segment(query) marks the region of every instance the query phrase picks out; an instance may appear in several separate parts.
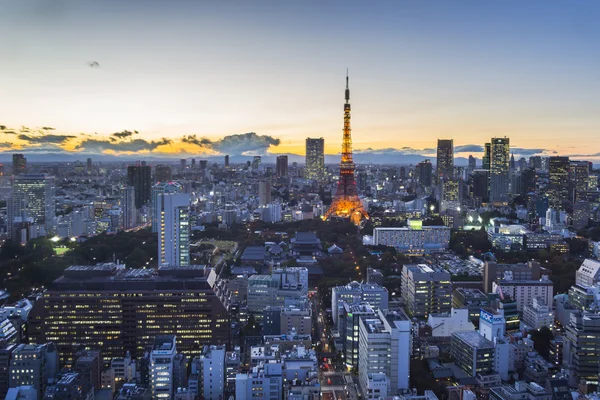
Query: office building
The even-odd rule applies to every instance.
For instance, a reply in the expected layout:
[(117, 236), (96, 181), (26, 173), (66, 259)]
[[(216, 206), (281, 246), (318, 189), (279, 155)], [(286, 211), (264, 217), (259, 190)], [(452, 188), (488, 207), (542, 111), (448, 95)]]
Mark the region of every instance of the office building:
[(6, 221), (8, 237), (13, 239), (16, 242), (20, 241), (20, 235), (16, 232), (15, 221), (26, 221), (28, 216), (27, 203), (27, 195), (21, 192), (19, 193), (13, 191), (7, 201), (7, 217)]
[(23, 174), (27, 172), (27, 161), (23, 154), (13, 154), (12, 157), (12, 163), (13, 175), (18, 175)]
[(509, 138), (492, 138), (490, 148), (490, 202), (506, 202), (509, 191), (509, 167), (510, 151)]
[(199, 379), (200, 383), (199, 392), (202, 398), (208, 400), (220, 400), (224, 398), (225, 384), (225, 364), (226, 350), (224, 346), (216, 346), (205, 346), (202, 350), (202, 352), (198, 358), (199, 367)]
[(283, 367), (281, 362), (271, 362), (254, 366), (248, 373), (237, 373), (235, 381), (235, 400), (252, 400), (259, 398), (274, 400), (283, 400)]
[(537, 297), (532, 300), (532, 303), (524, 305), (522, 321), (525, 325), (531, 329), (539, 329), (545, 326), (552, 330), (554, 327), (554, 313), (551, 306), (549, 306), (543, 298)]
[(92, 266), (73, 266), (66, 269), (63, 275), (51, 284), (42, 298), (35, 303), (29, 315), (29, 328), (30, 342), (39, 344), (51, 341), (55, 343), (63, 366), (72, 366), (76, 349), (72, 343), (77, 343), (84, 348), (98, 349), (106, 360), (121, 356), (127, 352), (134, 358), (139, 358), (153, 342), (154, 337), (162, 335), (177, 335), (177, 346), (179, 351), (187, 355), (198, 354), (203, 344), (227, 344), (229, 339), (229, 327), (227, 311), (213, 290), (213, 283), (216, 276), (214, 270), (199, 266), (179, 267), (161, 267), (157, 270), (145, 269), (128, 269), (111, 263)]
[(185, 159), (180, 159), (180, 172), (183, 173), (184, 173), (186, 168), (187, 168), (187, 160)]
[(359, 340), (360, 322), (363, 317), (371, 318), (375, 318), (377, 314), (373, 307), (367, 304), (349, 304), (342, 301), (343, 312), (340, 316), (338, 329), (343, 339), (343, 344), (344, 360), (345, 364), (348, 369), (358, 368), (359, 364)]
[(138, 209), (145, 205), (150, 201), (152, 180), (151, 182), (151, 166), (139, 164), (127, 166), (127, 185), (135, 187), (135, 205)]
[(489, 203), (489, 181), (490, 173), (489, 169), (477, 169), (472, 172), (471, 179), (471, 193), (472, 197), (482, 203)]
[(123, 189), (122, 207), (123, 213), (123, 229), (128, 230), (134, 228), (137, 224), (137, 210), (135, 206), (135, 188), (132, 186), (128, 186)]
[(510, 272), (513, 280), (537, 280), (541, 279), (543, 270), (540, 264), (534, 260), (527, 263), (513, 264), (498, 264), (490, 261), (486, 261), (483, 270), (483, 292), (487, 294), (492, 292), (492, 282), (503, 279), (505, 272)]
[(174, 360), (177, 353), (176, 346), (176, 337), (173, 335), (162, 335), (156, 337), (150, 355), (150, 386), (152, 395), (152, 399), (162, 399), (169, 400), (173, 399), (173, 388)]
[(484, 154), (482, 158), (482, 169), (490, 171), (491, 157), (491, 143), (485, 143), (484, 146)]
[(290, 304), (281, 308), (279, 314), (279, 326), (280, 330), (279, 334), (289, 335), (294, 330), (298, 335), (311, 334), (312, 332), (312, 309), (309, 303), (301, 303), (297, 304)]
[(549, 180), (547, 192), (550, 207), (557, 210), (566, 210), (562, 202), (568, 202), (569, 198), (569, 180), (570, 162), (568, 157), (553, 156), (549, 158)]
[(451, 355), (457, 366), (469, 376), (474, 378), (478, 375), (485, 375), (493, 371), (494, 365), (494, 346), (493, 342), (485, 338), (476, 331), (464, 331), (462, 332), (453, 332), (451, 339)]
[(436, 176), (437, 182), (452, 180), (454, 176), (454, 168), (453, 145), (453, 139), (438, 139), (437, 149), (436, 172)]
[(304, 300), (308, 293), (308, 270), (304, 267), (289, 267), (284, 269), (274, 269), (270, 275), (253, 275), (248, 278), (248, 293), (247, 304), (249, 312), (258, 313), (262, 313), (268, 306), (275, 307), (283, 307), (287, 301), (298, 300)]
[(501, 291), (504, 296), (511, 299), (516, 302), (518, 311), (522, 312), (525, 306), (532, 303), (534, 298), (541, 297), (546, 304), (553, 304), (553, 282), (549, 279), (547, 275), (543, 275), (541, 279), (537, 280), (515, 280), (506, 273), (505, 278), (497, 281), (492, 284), (492, 288), (493, 292), (498, 293)]
[(229, 157), (230, 159), (229, 155), (225, 155), (224, 158), (224, 167), (227, 168), (229, 167)]
[(281, 155), (276, 157), (276, 176), (279, 178), (288, 176), (288, 156), (286, 155)]
[(324, 138), (306, 138), (305, 175), (306, 179), (322, 179), (325, 172), (324, 149)]
[(440, 212), (444, 212), (448, 210), (460, 210), (461, 201), (462, 197), (460, 181), (447, 180), (443, 180), (440, 184), (441, 192)]
[(456, 288), (452, 294), (452, 308), (468, 308), (469, 320), (478, 327), (480, 315), (480, 309), (490, 305), (488, 296), (479, 289), (471, 288)]
[(440, 251), (448, 248), (449, 244), (451, 227), (442, 226), (423, 226), (421, 221), (415, 220), (410, 220), (408, 227), (376, 227), (373, 231), (373, 245), (377, 246), (381, 245), (394, 247), (400, 252), (415, 255)]
[(48, 344), (37, 345), (19, 344), (13, 351), (9, 370), (7, 371), (9, 379), (9, 387), (14, 388), (21, 386), (32, 386), (39, 394), (43, 394), (46, 388), (47, 378), (53, 378), (54, 376), (48, 374), (48, 372), (58, 372), (58, 358), (53, 344)]
[(158, 202), (157, 211), (160, 215), (158, 258), (159, 265), (167, 264), (174, 266), (186, 266), (190, 264), (190, 195), (179, 193), (165, 193), (159, 195)]
[(451, 278), (449, 273), (445, 271), (437, 271), (424, 264), (416, 265), (404, 265), (402, 270), (401, 293), (405, 303), (407, 313), (412, 317), (417, 317), (426, 318), (433, 313), (450, 313), (452, 305), (452, 291)]
[(337, 327), (339, 324), (338, 318), (342, 314), (343, 310), (342, 302), (349, 304), (367, 304), (375, 310), (384, 309), (388, 308), (389, 295), (386, 288), (377, 284), (365, 283), (359, 283), (354, 281), (344, 286), (337, 286), (332, 289), (332, 304), (331, 304), (333, 324)]
[(415, 177), (419, 184), (425, 187), (430, 187), (432, 184), (432, 175), (433, 167), (430, 161), (427, 159), (423, 161), (416, 164), (415, 169)]
[(488, 340), (493, 342), (504, 337), (506, 333), (506, 320), (503, 313), (488, 307), (480, 309), (480, 321), (479, 334)]
[(160, 213), (160, 195), (164, 194), (179, 193), (183, 193), (183, 187), (180, 183), (171, 181), (165, 181), (155, 184), (152, 188), (151, 200), (152, 212), (152, 232), (159, 232), (161, 214)]
[(267, 181), (260, 181), (258, 187), (259, 206), (264, 206), (271, 203), (271, 183)]
[(581, 200), (576, 202), (573, 206), (573, 229), (576, 231), (586, 228), (590, 221), (591, 215), (591, 206), (590, 202)]
[(581, 286), (586, 287), (590, 287), (600, 283), (600, 261), (590, 259), (586, 259), (579, 268), (576, 272), (576, 280), (575, 284)]
[(569, 180), (569, 192), (570, 196), (569, 200), (573, 203), (580, 201), (586, 200), (586, 193), (589, 189), (589, 178), (592, 167), (592, 163), (585, 161), (570, 161)]
[[(359, 384), (364, 398), (371, 399), (376, 399), (390, 395), (394, 396), (398, 395), (399, 391), (409, 389), (411, 342), (411, 333), (412, 325), (410, 320), (403, 312), (386, 312), (379, 310), (376, 318), (364, 317), (360, 318), (359, 339)], [(386, 377), (384, 386), (377, 384), (383, 380), (374, 378), (374, 374), (382, 374)]]
[(27, 216), (33, 218), (34, 223), (43, 226), (47, 232), (52, 232), (56, 213), (55, 192), (55, 177), (43, 174), (22, 174), (14, 177), (13, 184), (13, 196), (22, 196), (27, 206)]
[(431, 329), (431, 336), (439, 338), (449, 338), (453, 332), (458, 331), (475, 330), (475, 326), (469, 320), (469, 310), (466, 308), (452, 308), (449, 313), (445, 313), (429, 314), (427, 320), (427, 324)]
[(572, 376), (572, 381), (576, 383), (582, 382), (589, 385), (599, 385), (600, 365), (598, 361), (600, 358), (600, 315), (595, 312), (579, 311), (571, 313), (568, 325), (565, 328), (566, 332), (564, 340), (563, 357), (563, 364), (569, 367), (569, 371)]
[(158, 183), (163, 182), (170, 182), (172, 179), (172, 171), (171, 167), (172, 166), (159, 164), (155, 166), (154, 177), (154, 182)]

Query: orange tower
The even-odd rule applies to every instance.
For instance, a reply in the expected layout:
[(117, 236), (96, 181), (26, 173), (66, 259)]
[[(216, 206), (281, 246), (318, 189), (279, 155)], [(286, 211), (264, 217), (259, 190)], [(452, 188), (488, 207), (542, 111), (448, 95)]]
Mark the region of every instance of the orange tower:
[(351, 131), (350, 124), (351, 114), (350, 116), (351, 107), (349, 101), (350, 97), (348, 73), (346, 81), (344, 112), (344, 120), (342, 150), (340, 168), (340, 175), (336, 194), (330, 206), (327, 210), (323, 218), (326, 220), (332, 217), (349, 218), (354, 224), (359, 225), (361, 220), (370, 218), (357, 195), (356, 184), (354, 176), (355, 166), (353, 161)]

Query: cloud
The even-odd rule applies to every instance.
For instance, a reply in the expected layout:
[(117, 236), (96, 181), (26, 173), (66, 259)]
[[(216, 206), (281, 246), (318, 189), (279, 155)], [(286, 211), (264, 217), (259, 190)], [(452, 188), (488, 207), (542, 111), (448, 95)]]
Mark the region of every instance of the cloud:
[(537, 148), (533, 148), (529, 149), (517, 147), (511, 147), (511, 153), (523, 156), (526, 156), (541, 155), (548, 152), (556, 154), (556, 152), (546, 150), (546, 149)]
[(19, 134), (18, 139), (28, 142), (30, 144), (65, 144), (68, 140), (76, 138), (76, 136), (68, 135), (58, 135), (50, 134), (42, 136), (33, 136), (25, 134)]
[(201, 138), (199, 139), (195, 134), (193, 135), (184, 135), (181, 140), (184, 143), (193, 144), (202, 147), (211, 147), (213, 143), (210, 139), (206, 138)]
[(51, 127), (43, 127), (40, 129), (47, 131), (51, 130), (55, 130), (55, 128)]
[(484, 150), (483, 146), (474, 144), (468, 144), (466, 145), (462, 145), (456, 146), (454, 147), (454, 151), (455, 153), (466, 152), (483, 152)]
[(171, 144), (172, 140), (165, 138), (163, 138), (157, 141), (149, 141), (142, 139), (135, 139), (128, 141), (115, 142), (110, 140), (92, 139), (85, 139), (74, 148), (78, 151), (99, 152), (109, 151), (118, 152), (133, 152), (152, 151), (161, 146)]
[(271, 146), (277, 146), (281, 143), (280, 139), (267, 135), (259, 135), (254, 132), (249, 133), (229, 135), (219, 140), (211, 140), (207, 138), (199, 138), (195, 135), (186, 135), (181, 138), (182, 143), (193, 144), (205, 149), (212, 150), (223, 154), (238, 155), (253, 153), (266, 153)]
[(111, 134), (111, 140), (122, 139), (128, 138), (133, 136), (134, 134), (138, 134), (139, 132), (135, 130), (133, 131), (123, 130), (125, 131), (118, 132)]

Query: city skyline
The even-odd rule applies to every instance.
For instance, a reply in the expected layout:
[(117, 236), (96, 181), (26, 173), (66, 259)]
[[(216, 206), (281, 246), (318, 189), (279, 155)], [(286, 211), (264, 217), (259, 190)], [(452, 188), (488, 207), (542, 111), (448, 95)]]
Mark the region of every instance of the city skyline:
[(82, 1), (48, 8), (41, 2), (3, 5), (0, 21), (7, 29), (10, 40), (0, 43), (7, 62), (0, 66), (0, 84), (8, 95), (1, 97), (0, 148), (5, 152), (123, 155), (127, 158), (212, 155), (303, 154), (305, 137), (325, 137), (325, 154), (339, 154), (341, 132), (339, 94), (347, 67), (353, 80), (355, 153), (378, 158), (381, 154), (434, 156), (436, 139), (454, 139), (456, 157), (481, 156), (483, 143), (490, 137), (510, 137), (515, 155), (562, 155), (599, 161), (600, 155), (599, 120), (595, 111), (599, 90), (595, 75), (599, 62), (596, 44), (600, 31), (592, 21), (600, 6), (591, 1), (572, 6), (535, 1), (511, 6), (464, 1), (451, 4), (382, 2), (378, 7), (365, 7), (356, 2), (285, 4), (266, 2), (249, 7), (207, 4), (147, 2), (142, 9), (134, 3)]

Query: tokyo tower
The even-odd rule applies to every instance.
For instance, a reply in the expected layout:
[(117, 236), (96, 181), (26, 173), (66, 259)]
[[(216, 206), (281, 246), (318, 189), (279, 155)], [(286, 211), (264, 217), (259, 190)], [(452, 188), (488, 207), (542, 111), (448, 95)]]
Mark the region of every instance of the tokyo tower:
[(348, 73), (346, 80), (344, 112), (344, 120), (342, 150), (340, 166), (340, 174), (336, 194), (330, 206), (323, 217), (326, 220), (332, 217), (345, 218), (350, 218), (351, 222), (358, 226), (363, 219), (370, 218), (357, 195), (356, 184), (354, 176), (355, 166), (353, 161), (351, 131), (350, 124), (351, 114), (350, 116), (351, 107), (349, 101), (350, 97)]

